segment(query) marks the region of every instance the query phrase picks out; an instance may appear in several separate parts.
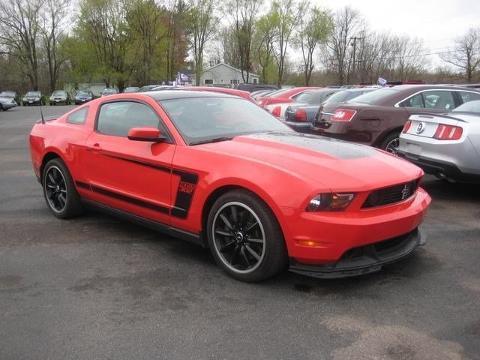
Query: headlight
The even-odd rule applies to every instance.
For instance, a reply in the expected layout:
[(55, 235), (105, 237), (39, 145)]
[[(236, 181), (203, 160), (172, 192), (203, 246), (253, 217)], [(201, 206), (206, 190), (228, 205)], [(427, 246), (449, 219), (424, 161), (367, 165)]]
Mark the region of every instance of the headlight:
[(307, 206), (306, 210), (307, 212), (326, 211), (339, 211), (343, 210), (348, 207), (354, 198), (355, 194), (351, 193), (324, 193), (318, 195), (311, 199)]

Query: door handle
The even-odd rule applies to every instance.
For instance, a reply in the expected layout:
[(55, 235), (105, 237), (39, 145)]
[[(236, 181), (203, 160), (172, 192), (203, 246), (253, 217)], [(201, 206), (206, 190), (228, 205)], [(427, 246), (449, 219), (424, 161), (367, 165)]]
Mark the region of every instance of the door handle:
[(102, 149), (101, 148), (99, 143), (94, 143), (90, 148), (89, 146), (88, 151), (94, 152), (98, 152)]

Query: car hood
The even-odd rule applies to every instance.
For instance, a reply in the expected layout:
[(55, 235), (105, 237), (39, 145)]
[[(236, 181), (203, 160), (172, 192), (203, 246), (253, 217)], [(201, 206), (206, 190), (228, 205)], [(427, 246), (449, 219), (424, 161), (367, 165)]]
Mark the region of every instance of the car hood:
[(267, 133), (239, 136), (227, 141), (198, 145), (202, 149), (238, 158), (282, 170), (290, 175), (309, 181), (314, 184), (322, 185), (334, 191), (364, 191), (410, 181), (423, 175), (422, 169), (406, 161), (371, 147), (319, 136), (289, 132), (283, 133)]

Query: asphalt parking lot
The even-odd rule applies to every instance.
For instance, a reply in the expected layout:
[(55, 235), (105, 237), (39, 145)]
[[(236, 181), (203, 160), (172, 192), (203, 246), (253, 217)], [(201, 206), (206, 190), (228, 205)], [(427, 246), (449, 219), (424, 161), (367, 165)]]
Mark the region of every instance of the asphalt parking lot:
[[(96, 212), (68, 221), (58, 220), (49, 213), (31, 167), (27, 142), (27, 135), (34, 121), (39, 118), (39, 107), (19, 108), (0, 113), (0, 359), (373, 359), (480, 359), (480, 187), (448, 184), (430, 177), (425, 178), (424, 186), (434, 199), (423, 227), (428, 239), (427, 245), (413, 256), (378, 273), (358, 278), (338, 280), (318, 280), (287, 273), (262, 284), (245, 284), (227, 277), (214, 263), (207, 250)], [(46, 115), (61, 114), (71, 107), (45, 107)]]

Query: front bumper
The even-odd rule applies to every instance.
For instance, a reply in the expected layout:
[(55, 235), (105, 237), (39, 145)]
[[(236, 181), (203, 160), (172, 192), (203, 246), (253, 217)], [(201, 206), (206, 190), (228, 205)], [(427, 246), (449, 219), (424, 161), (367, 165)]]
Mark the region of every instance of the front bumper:
[[(415, 230), (421, 224), (432, 199), (422, 188), (418, 188), (414, 196), (397, 203), (365, 209), (359, 208), (351, 211), (335, 212), (303, 212), (299, 213), (294, 210), (284, 213), (284, 220), (283, 229), (286, 241), (289, 257), (298, 263), (319, 266), (337, 263), (349, 250), (360, 247), (375, 244), (407, 234)], [(362, 203), (365, 201), (359, 197), (358, 201)]]
[(400, 260), (412, 254), (416, 248), (425, 244), (425, 238), (421, 231), (417, 228), (411, 232), (395, 238), (372, 244), (351, 249), (343, 255), (341, 259), (336, 263), (323, 265), (309, 265), (298, 263), (294, 260), (291, 260), (289, 270), (292, 272), (312, 277), (329, 279), (362, 275), (379, 271), (383, 266)]
[(18, 105), (15, 103), (2, 103), (1, 105), (4, 110), (7, 110), (15, 107)]

